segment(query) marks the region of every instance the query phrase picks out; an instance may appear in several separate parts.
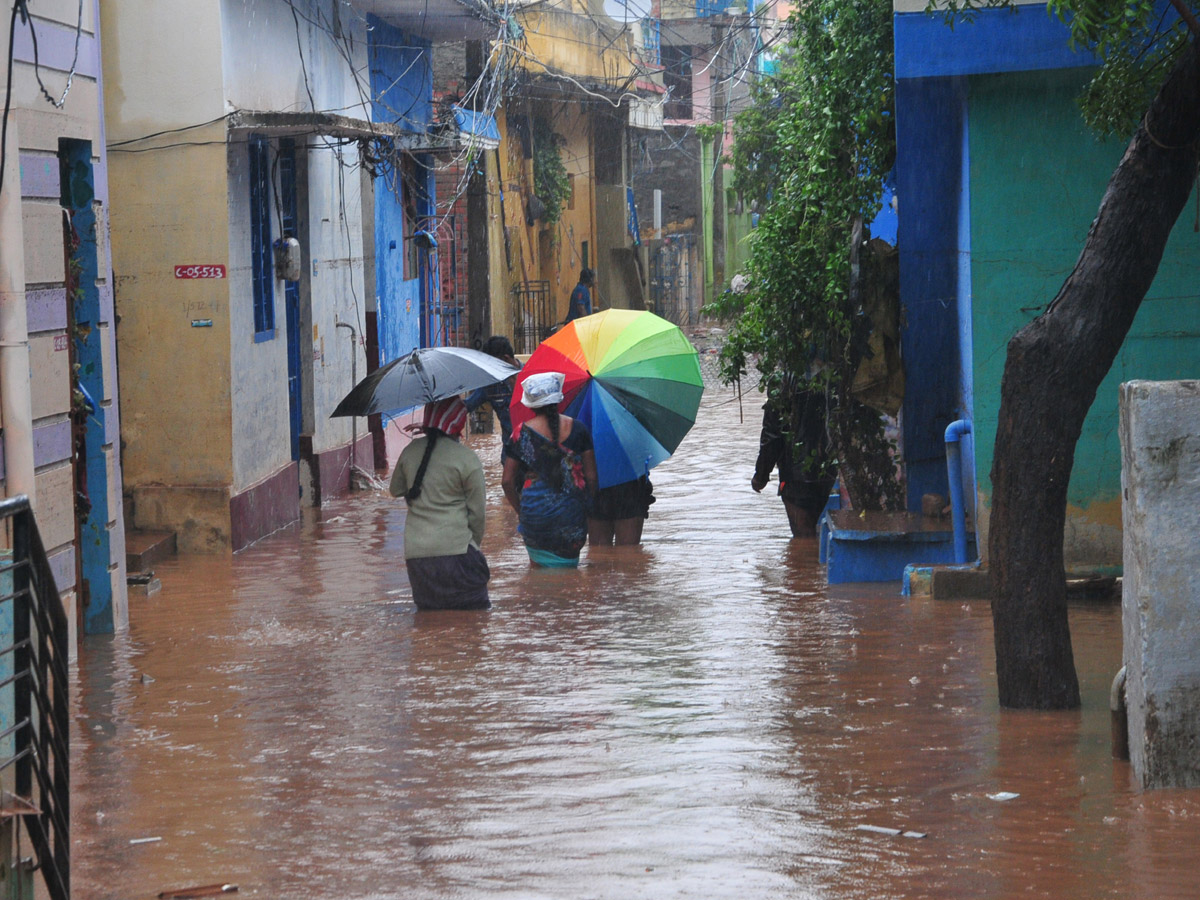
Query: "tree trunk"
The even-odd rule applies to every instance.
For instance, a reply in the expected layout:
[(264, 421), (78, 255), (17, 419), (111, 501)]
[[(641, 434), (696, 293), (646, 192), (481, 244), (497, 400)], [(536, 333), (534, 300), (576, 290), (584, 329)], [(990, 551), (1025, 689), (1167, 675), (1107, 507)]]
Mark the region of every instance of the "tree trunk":
[(993, 613), (999, 699), (1003, 707), (1052, 709), (1075, 708), (1081, 704), (1068, 626), (1063, 550), (1068, 485), (1077, 440), (1098, 387), (1110, 369), (1159, 266), (1166, 242), (1197, 176), (1197, 144), (1200, 140), (1200, 60), (1192, 43), (1160, 89), (1110, 181), (1075, 268), (1046, 312), (1022, 329), (1008, 343), (992, 469), (993, 495), (989, 549), (994, 590)]

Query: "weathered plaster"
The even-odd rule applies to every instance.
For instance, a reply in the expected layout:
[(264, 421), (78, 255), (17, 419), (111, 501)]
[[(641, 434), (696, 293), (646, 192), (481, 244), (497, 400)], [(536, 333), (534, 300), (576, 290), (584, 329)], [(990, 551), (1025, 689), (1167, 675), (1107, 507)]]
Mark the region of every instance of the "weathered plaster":
[(1200, 533), (1200, 381), (1155, 382), (1135, 381), (1122, 385), (1120, 398), (1125, 530), (1123, 596), (1123, 621), (1130, 756), (1135, 773), (1144, 787), (1200, 787), (1200, 544), (1195, 537)]

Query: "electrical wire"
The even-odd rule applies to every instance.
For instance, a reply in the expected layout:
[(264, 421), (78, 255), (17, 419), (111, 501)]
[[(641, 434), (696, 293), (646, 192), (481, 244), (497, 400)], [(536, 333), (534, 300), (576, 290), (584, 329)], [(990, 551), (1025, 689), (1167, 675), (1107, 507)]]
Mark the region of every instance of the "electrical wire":
[[(38, 55), (38, 44), (33, 20), (30, 16), (28, 21), (34, 54), (34, 73), (40, 89), (46, 100), (56, 108), (62, 108), (70, 91), (77, 68), (82, 27), (83, 13), (83, 0), (79, 0), (77, 25), (75, 30), (74, 55), (67, 77), (67, 82), (59, 99), (55, 100), (46, 87), (40, 75)], [(21, 6), (25, 6), (28, 0), (18, 0)]]
[(2, 122), (0, 122), (0, 194), (3, 190), (4, 170), (7, 154), (7, 136), (9, 119), (12, 107), (13, 74), (15, 54), (15, 37), (17, 17), (28, 26), (32, 43), (34, 74), (42, 94), (56, 108), (62, 108), (71, 89), (77, 69), (82, 30), (83, 10), (83, 0), (79, 0), (77, 25), (75, 29), (74, 54), (62, 95), (56, 100), (48, 91), (41, 76), (37, 37), (33, 20), (29, 13), (26, 0), (14, 0), (10, 19), (5, 97)]

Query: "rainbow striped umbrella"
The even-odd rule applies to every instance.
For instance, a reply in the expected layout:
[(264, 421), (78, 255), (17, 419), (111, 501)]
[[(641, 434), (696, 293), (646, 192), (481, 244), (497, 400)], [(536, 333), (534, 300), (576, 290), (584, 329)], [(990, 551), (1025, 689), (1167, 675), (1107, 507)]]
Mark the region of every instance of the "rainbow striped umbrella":
[[(694, 424), (703, 388), (697, 352), (677, 326), (647, 311), (610, 309), (572, 321), (538, 346), (522, 370), (520, 378), (542, 372), (560, 372), (566, 374), (562, 412), (585, 423), (593, 434), (600, 486), (605, 487), (633, 480), (670, 456)], [(511, 407), (514, 428), (531, 417), (531, 412), (521, 404), (522, 390), (518, 383)]]

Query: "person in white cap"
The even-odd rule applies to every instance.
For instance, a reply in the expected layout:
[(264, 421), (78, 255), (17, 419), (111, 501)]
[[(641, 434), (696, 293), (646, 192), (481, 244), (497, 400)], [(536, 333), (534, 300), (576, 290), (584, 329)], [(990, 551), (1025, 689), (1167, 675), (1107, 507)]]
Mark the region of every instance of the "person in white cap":
[(515, 430), (507, 451), (502, 482), (506, 498), (519, 515), (520, 528), (532, 565), (548, 567), (573, 567), (578, 565), (579, 554), (587, 539), (587, 516), (597, 485), (597, 474), (591, 433), (583, 423), (559, 413), (558, 407), (563, 401), (564, 375), (555, 371), (530, 375), (521, 382), (521, 403), (533, 411), (534, 416)]

